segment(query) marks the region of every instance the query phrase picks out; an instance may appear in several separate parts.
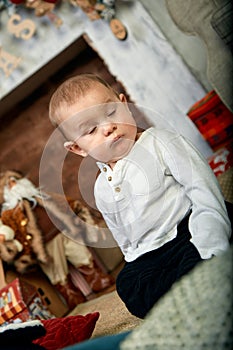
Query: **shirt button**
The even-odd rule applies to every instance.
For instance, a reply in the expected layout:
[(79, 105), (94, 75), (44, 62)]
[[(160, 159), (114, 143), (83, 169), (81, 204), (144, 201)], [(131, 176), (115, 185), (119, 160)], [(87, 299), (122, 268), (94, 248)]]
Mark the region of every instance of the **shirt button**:
[(104, 166), (102, 170), (105, 172), (107, 172), (107, 168), (105, 167)]
[(110, 175), (108, 178), (108, 181), (111, 181), (112, 179), (112, 177)]
[(115, 190), (115, 192), (120, 192), (121, 191), (120, 187), (116, 187)]

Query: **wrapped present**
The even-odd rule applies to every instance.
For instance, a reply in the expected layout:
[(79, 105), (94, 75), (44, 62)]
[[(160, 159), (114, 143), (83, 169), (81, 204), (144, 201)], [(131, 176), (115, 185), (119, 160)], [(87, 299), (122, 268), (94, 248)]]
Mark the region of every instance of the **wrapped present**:
[(225, 106), (218, 96), (214, 90), (208, 93), (205, 97), (195, 103), (190, 109), (187, 114), (192, 121), (196, 125), (200, 132), (212, 148), (214, 151), (224, 146), (229, 143), (232, 139), (233, 135), (233, 115), (229, 109)]
[(216, 176), (218, 176), (226, 172), (229, 168), (233, 167), (233, 145), (231, 144), (230, 144), (223, 147), (215, 152), (208, 158), (208, 162), (213, 171)]
[(24, 322), (29, 320), (44, 319), (48, 319), (54, 317), (47, 308), (40, 297), (37, 291), (36, 287), (24, 281), (21, 281), (18, 277), (10, 283), (3, 287), (0, 291), (0, 325), (17, 322)]

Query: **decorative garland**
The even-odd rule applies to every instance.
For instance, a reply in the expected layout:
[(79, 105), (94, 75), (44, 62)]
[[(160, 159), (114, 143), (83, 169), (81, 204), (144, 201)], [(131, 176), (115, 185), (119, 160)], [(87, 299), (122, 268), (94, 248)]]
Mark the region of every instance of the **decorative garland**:
[[(33, 20), (29, 19), (30, 18), (22, 19), (21, 17), (17, 12), (19, 6), (23, 6), (29, 10), (33, 9), (36, 17), (47, 16), (52, 23), (57, 27), (60, 27), (63, 23), (62, 19), (53, 11), (56, 5), (60, 2), (66, 0), (0, 0), (0, 12), (6, 10), (9, 17), (7, 24), (7, 31), (16, 37), (24, 40), (28, 40), (36, 33), (36, 26)], [(92, 21), (101, 19), (108, 22), (111, 30), (115, 37), (120, 40), (125, 40), (127, 37), (127, 30), (121, 21), (116, 18), (115, 1), (113, 0), (69, 0), (70, 4), (76, 7), (80, 7), (83, 12), (85, 12), (89, 19)], [(2, 48), (0, 43), (0, 69), (2, 69), (6, 77), (9, 77), (12, 73), (19, 65), (22, 59), (13, 55)]]

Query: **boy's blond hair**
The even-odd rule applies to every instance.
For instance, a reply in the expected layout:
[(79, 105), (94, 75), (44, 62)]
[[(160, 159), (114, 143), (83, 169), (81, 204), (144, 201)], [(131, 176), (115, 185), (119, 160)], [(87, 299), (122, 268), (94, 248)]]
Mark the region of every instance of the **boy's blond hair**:
[(53, 125), (58, 126), (62, 121), (62, 111), (69, 105), (76, 103), (79, 97), (84, 95), (93, 85), (93, 84), (98, 83), (103, 85), (114, 92), (114, 94), (118, 96), (117, 92), (104, 80), (98, 76), (94, 74), (90, 73), (85, 73), (83, 74), (77, 75), (68, 79), (61, 84), (55, 91), (52, 96), (50, 100), (49, 109), (49, 118)]

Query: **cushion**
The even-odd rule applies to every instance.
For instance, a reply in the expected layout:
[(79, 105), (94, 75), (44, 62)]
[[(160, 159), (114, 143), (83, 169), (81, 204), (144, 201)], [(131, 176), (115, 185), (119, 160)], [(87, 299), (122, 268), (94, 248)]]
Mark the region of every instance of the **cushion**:
[(233, 47), (233, 33), (232, 29), (233, 11), (233, 6), (231, 1), (230, 1), (223, 3), (221, 7), (216, 10), (213, 14), (211, 21), (211, 24), (217, 33), (225, 43), (225, 44), (229, 46), (232, 51)]
[(33, 341), (33, 343), (42, 346), (48, 350), (57, 350), (62, 348), (85, 340), (90, 338), (95, 327), (97, 321), (99, 317), (99, 312), (96, 312), (85, 315), (69, 316), (62, 318), (55, 318), (41, 321), (46, 329), (46, 334), (43, 336)]
[(232, 282), (233, 272), (232, 259), (233, 251), (232, 247), (226, 253), (207, 261), (202, 262), (187, 275), (182, 278), (179, 282), (175, 283), (171, 290), (155, 305), (145, 318), (144, 322), (127, 337), (120, 345), (121, 350), (151, 349), (156, 350), (180, 349), (191, 350), (200, 350), (209, 349), (214, 350), (233, 349), (233, 335), (232, 331), (233, 311)]
[[(216, 30), (220, 30), (220, 21), (224, 21), (222, 15), (217, 25), (217, 18), (212, 18), (213, 15), (217, 16), (216, 12), (222, 10), (225, 5), (229, 3), (229, 0), (185, 0), (165, 0), (168, 12), (178, 28), (187, 34), (194, 35), (198, 35), (203, 41), (207, 49), (207, 75), (210, 83), (228, 109), (233, 112), (233, 101), (232, 96), (233, 82), (232, 78), (233, 68), (232, 54), (230, 49), (218, 34)], [(226, 19), (224, 24), (225, 30), (222, 34), (222, 37), (226, 35)], [(215, 30), (213, 27), (213, 22), (215, 22)], [(230, 18), (231, 24), (232, 20), (229, 14)], [(232, 25), (229, 29), (232, 30)]]

